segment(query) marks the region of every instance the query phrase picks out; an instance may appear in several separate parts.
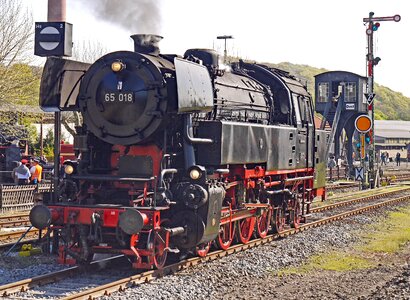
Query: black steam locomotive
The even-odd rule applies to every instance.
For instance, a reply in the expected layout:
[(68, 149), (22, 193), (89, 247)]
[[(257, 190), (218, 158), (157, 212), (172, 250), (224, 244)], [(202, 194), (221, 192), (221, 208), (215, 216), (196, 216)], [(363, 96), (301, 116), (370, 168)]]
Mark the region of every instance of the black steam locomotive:
[(246, 244), (253, 236), (265, 237), (270, 230), (280, 232), (286, 225), (296, 227), (306, 219), (313, 197), (324, 195), (326, 134), (314, 128), (312, 100), (305, 86), (287, 72), (259, 64), (240, 61), (223, 69), (219, 67), (217, 54), (213, 50), (193, 49), (186, 51), (183, 57), (159, 53), (158, 43), (161, 37), (152, 35), (134, 35), (135, 52), (123, 51), (107, 54), (91, 65), (54, 58), (48, 58), (42, 79), (40, 104), (44, 110), (79, 110), (83, 117), (83, 125), (77, 129), (74, 146), (80, 158), (78, 162), (65, 162), (64, 175), (58, 190), (59, 197), (46, 205), (33, 207), (30, 217), (33, 225), (39, 228), (51, 227), (59, 241), (60, 261), (88, 262), (95, 253), (121, 253), (131, 257), (135, 268), (162, 268), (169, 252), (195, 253), (204, 257), (211, 246), (226, 249), (235, 241)]

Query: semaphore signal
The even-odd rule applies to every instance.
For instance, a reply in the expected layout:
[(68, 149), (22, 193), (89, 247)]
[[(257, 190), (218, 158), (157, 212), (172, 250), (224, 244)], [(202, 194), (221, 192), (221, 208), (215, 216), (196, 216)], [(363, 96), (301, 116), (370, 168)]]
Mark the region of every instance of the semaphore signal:
[(366, 32), (368, 44), (368, 52), (366, 56), (367, 66), (367, 70), (368, 84), (367, 89), (368, 111), (368, 115), (371, 121), (371, 129), (370, 131), (368, 153), (369, 151), (369, 177), (370, 185), (373, 189), (376, 185), (376, 174), (374, 166), (375, 158), (374, 131), (374, 105), (373, 101), (375, 96), (374, 91), (374, 67), (382, 60), (378, 57), (374, 57), (373, 48), (373, 36), (374, 32), (378, 30), (380, 26), (380, 22), (387, 21), (391, 21), (398, 22), (401, 20), (401, 16), (397, 14), (393, 16), (381, 17), (374, 17), (374, 12), (370, 12), (368, 18), (363, 18), (363, 21), (367, 27)]

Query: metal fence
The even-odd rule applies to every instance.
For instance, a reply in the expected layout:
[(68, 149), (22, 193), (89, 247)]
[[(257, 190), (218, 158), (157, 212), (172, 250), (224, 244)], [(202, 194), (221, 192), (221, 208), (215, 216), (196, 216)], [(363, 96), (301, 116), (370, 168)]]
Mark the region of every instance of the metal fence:
[(43, 194), (51, 192), (51, 185), (47, 183), (41, 183), (37, 185), (14, 185), (0, 184), (0, 213), (16, 211), (28, 210), (32, 208), (35, 202), (42, 199)]

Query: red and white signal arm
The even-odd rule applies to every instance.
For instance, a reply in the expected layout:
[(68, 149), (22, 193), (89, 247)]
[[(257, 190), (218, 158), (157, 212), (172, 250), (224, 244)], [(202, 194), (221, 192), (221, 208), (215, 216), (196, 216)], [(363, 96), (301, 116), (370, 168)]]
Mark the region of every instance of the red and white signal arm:
[(367, 115), (359, 115), (355, 120), (355, 127), (357, 131), (361, 133), (365, 133), (369, 131), (372, 127), (372, 122), (371, 118)]

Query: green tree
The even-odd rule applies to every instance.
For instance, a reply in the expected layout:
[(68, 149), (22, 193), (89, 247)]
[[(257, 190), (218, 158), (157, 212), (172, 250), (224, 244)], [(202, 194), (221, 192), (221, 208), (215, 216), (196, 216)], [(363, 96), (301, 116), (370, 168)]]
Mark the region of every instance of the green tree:
[[(45, 137), (43, 140), (43, 152), (45, 156), (53, 156), (54, 154), (54, 135), (52, 130), (48, 130)], [(40, 144), (36, 145), (38, 150), (40, 148)]]
[(39, 90), (40, 84), (40, 75), (36, 67), (32, 67), (26, 64), (16, 63), (6, 68), (4, 65), (0, 65), (0, 74), (3, 73), (4, 77), (0, 76), (0, 102), (3, 107), (10, 107), (11, 111), (17, 105), (38, 105)]
[(30, 62), (32, 48), (33, 28), (32, 29), (33, 20), (32, 16), (27, 10), (23, 9), (21, 0), (4, 0), (0, 2), (0, 97), (0, 104), (5, 104), (12, 105), (17, 101), (24, 101), (33, 102), (33, 97), (38, 95), (38, 90), (39, 78), (38, 74), (34, 74), (33, 70), (26, 64)]

